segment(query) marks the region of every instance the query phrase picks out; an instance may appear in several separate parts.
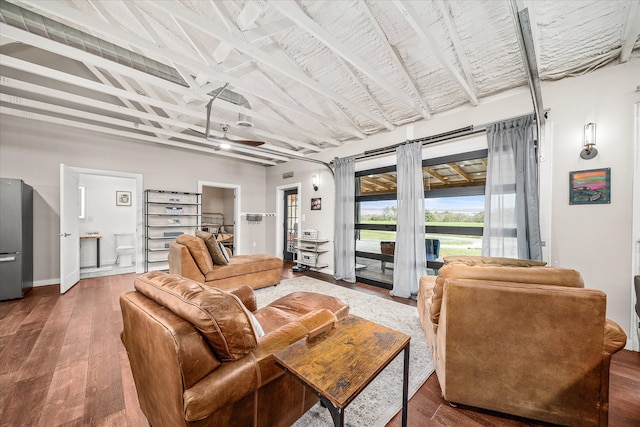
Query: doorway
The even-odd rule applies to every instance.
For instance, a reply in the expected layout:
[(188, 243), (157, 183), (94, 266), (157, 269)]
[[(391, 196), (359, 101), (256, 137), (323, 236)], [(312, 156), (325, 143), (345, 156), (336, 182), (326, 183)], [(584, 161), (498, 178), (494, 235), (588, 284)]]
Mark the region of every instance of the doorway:
[[(60, 257), (61, 271), (79, 271), (78, 279), (135, 272), (143, 273), (142, 252), (142, 209), (143, 179), (141, 174), (73, 167), (61, 165), (76, 177), (74, 181), (75, 191), (61, 191), (61, 214), (65, 207), (74, 207), (72, 215), (67, 217), (72, 218), (74, 233), (74, 250), (61, 250)], [(135, 248), (134, 254), (135, 264), (125, 272), (114, 267), (116, 258), (115, 245), (115, 234), (124, 232), (134, 234)], [(119, 203), (116, 197), (118, 193), (127, 193), (127, 203)], [(76, 283), (69, 283), (61, 287), (62, 294)], [(68, 228), (71, 224), (63, 226), (61, 221), (61, 233), (65, 232), (62, 228)], [(61, 188), (63, 184), (61, 176)], [(83, 191), (78, 187), (84, 187)]]
[(240, 186), (232, 184), (198, 181), (198, 190), (202, 195), (202, 218), (201, 229), (212, 233), (220, 241), (236, 255), (242, 253), (242, 248), (240, 248), (240, 231), (241, 221), (239, 221), (240, 209)]
[(283, 221), (283, 259), (285, 261), (294, 261), (296, 252), (296, 240), (298, 236), (299, 227), (298, 220), (299, 201), (297, 188), (285, 190), (283, 193)]
[[(289, 239), (289, 229), (295, 230), (293, 224), (297, 224), (297, 231), (299, 231), (304, 218), (301, 214), (301, 209), (299, 202), (301, 195), (301, 183), (299, 182), (276, 187), (275, 199), (276, 213), (276, 229), (273, 238), (276, 247), (274, 253), (278, 256), (284, 258), (286, 252), (291, 253), (294, 260), (296, 251), (291, 252), (291, 248), (287, 248)], [(293, 215), (290, 215), (285, 195), (289, 191), (293, 191), (296, 195), (297, 206)], [(292, 226), (290, 229), (288, 222), (289, 217), (294, 217)]]

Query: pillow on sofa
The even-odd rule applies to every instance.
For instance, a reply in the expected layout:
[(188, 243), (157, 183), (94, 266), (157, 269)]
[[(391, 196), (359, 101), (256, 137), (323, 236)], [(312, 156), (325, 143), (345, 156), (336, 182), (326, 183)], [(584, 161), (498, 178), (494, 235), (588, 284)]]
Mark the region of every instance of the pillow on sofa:
[(584, 288), (584, 283), (580, 273), (575, 270), (534, 265), (518, 265), (517, 259), (510, 264), (482, 263), (470, 264), (454, 262), (446, 264), (440, 269), (435, 282), (434, 292), (430, 309), (432, 322), (437, 324), (439, 320), (445, 281), (449, 278), (486, 280), (502, 282), (511, 282), (563, 286)]
[(226, 248), (225, 247), (222, 242), (218, 241), (218, 246), (220, 251), (224, 258), (225, 262), (225, 264), (228, 264), (230, 259)]
[(179, 276), (156, 271), (140, 275), (134, 282), (135, 289), (194, 325), (202, 334), (208, 342), (220, 360), (226, 361), (239, 359), (257, 348), (257, 327), (253, 324), (250, 313), (244, 306), (238, 297), (230, 293), (219, 290)]
[(221, 265), (227, 265), (228, 261), (225, 257), (223, 252), (220, 249), (218, 242), (213, 234), (204, 231), (196, 230), (195, 235), (203, 240), (209, 252), (211, 258), (214, 264)]
[(205, 242), (201, 238), (185, 234), (183, 234), (176, 237), (176, 242), (187, 247), (203, 275), (205, 275), (213, 270), (213, 262), (210, 254)]

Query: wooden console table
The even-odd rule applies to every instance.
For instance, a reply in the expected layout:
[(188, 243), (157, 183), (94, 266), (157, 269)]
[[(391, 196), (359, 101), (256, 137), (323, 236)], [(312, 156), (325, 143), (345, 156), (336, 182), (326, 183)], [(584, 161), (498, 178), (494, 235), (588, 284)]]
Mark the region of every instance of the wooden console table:
[(350, 315), (335, 325), (335, 328), (313, 339), (302, 339), (283, 350), (274, 354), (275, 363), (314, 391), (330, 412), (335, 426), (340, 427), (344, 426), (344, 410), (357, 396), (400, 352), (404, 350), (402, 413), (402, 427), (407, 426), (408, 380), (410, 336), (356, 316)]

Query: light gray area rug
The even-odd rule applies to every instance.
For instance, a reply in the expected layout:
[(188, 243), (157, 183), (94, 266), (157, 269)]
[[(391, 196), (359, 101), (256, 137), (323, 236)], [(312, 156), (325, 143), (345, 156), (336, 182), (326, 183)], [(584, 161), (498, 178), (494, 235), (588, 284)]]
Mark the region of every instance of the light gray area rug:
[[(409, 398), (418, 390), (435, 369), (420, 322), (416, 308), (332, 284), (308, 277), (303, 276), (296, 278), (283, 280), (280, 285), (261, 289), (255, 291), (258, 307), (262, 307), (278, 298), (295, 291), (315, 292), (335, 296), (349, 303), (350, 313), (362, 317), (411, 336), (410, 349), (409, 391)], [(348, 425), (356, 427), (384, 427), (402, 407), (403, 352), (401, 352), (378, 376), (345, 410), (345, 421)], [(317, 404), (293, 425), (297, 427), (328, 427), (333, 425), (329, 411)]]

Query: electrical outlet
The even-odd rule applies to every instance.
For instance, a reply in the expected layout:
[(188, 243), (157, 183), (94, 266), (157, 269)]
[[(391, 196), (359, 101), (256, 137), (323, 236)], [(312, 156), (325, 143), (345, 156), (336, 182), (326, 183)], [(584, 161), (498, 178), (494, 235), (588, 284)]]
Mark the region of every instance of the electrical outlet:
[(255, 241), (254, 243), (253, 241), (253, 247), (256, 247), (257, 246)]

